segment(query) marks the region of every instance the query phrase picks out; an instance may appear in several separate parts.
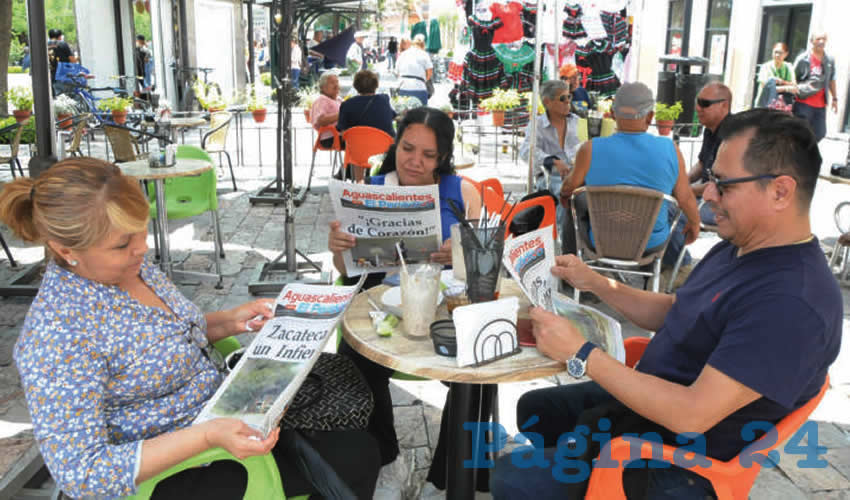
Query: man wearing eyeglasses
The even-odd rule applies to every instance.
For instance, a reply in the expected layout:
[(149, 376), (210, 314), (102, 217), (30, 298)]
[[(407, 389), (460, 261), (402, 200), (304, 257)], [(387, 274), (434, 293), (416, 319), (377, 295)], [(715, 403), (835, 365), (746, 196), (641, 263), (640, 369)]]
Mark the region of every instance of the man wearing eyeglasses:
[[(694, 434), (699, 435), (699, 453), (723, 461), (730, 460), (754, 440), (745, 430), (754, 422), (776, 423), (817, 395), (840, 349), (843, 315), (842, 295), (810, 226), (810, 207), (821, 163), (816, 138), (805, 122), (782, 112), (761, 108), (735, 114), (721, 130), (722, 141), (704, 197), (717, 215), (718, 234), (724, 239), (710, 250), (675, 296), (633, 289), (593, 271), (573, 255), (557, 256), (553, 274), (582, 290), (591, 291), (638, 326), (655, 332), (635, 369), (628, 368), (585, 339), (571, 321), (537, 307), (529, 311), (538, 351), (567, 364), (571, 376), (587, 375), (592, 381), (536, 390), (524, 394), (518, 403), (517, 418), (527, 439), (546, 449), (542, 455), (550, 461), (570, 456), (567, 439), (557, 439), (593, 414), (592, 426), (603, 429), (602, 417), (608, 418), (608, 434), (657, 432), (664, 442), (679, 447), (673, 436), (693, 432), (685, 442), (694, 443)], [(716, 496), (711, 483), (680, 461), (670, 467), (651, 462), (645, 468), (626, 469), (622, 480), (629, 498), (703, 498)], [(521, 447), (517, 456), (502, 457), (496, 464), (491, 490), (494, 498), (566, 498), (570, 486), (557, 480), (555, 465), (517, 468), (529, 453)]]
[[(717, 82), (713, 82), (704, 86), (698, 94), (696, 101), (696, 110), (699, 122), (705, 127), (702, 145), (698, 157), (698, 162), (692, 166), (688, 174), (694, 195), (700, 200), (705, 188), (721, 142), (718, 131), (721, 126), (730, 114), (730, 109), (732, 98), (731, 90), (724, 84)], [(714, 215), (706, 204), (700, 210), (701, 221), (705, 224), (714, 225)]]
[[(571, 112), (571, 92), (568, 83), (558, 80), (544, 81), (540, 88), (541, 97), (546, 112), (537, 117), (536, 144), (530, 144), (530, 135), (531, 122), (526, 130), (525, 139), (519, 150), (519, 155), (525, 162), (533, 155), (538, 190), (548, 189), (555, 197), (559, 197), (562, 181), (571, 171), (580, 142), (577, 133), (579, 117)], [(557, 220), (561, 228), (567, 211), (560, 204), (557, 209)]]
[(826, 33), (819, 31), (814, 31), (810, 37), (811, 48), (808, 52), (801, 54), (794, 63), (795, 73), (798, 84), (798, 95), (792, 109), (793, 114), (808, 121), (812, 127), (818, 142), (826, 135), (826, 107), (827, 101), (831, 101), (831, 108), (834, 113), (838, 112), (837, 105), (835, 75), (835, 63), (833, 58), (825, 53), (825, 46), (827, 39)]

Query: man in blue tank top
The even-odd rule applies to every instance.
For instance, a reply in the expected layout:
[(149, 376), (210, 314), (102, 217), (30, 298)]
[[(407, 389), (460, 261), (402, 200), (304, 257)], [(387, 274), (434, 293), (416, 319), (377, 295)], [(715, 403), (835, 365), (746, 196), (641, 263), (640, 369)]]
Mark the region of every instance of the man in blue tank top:
[[(572, 376), (587, 375), (592, 381), (526, 392), (518, 403), (517, 422), (533, 422), (522, 427), (526, 436), (537, 432), (546, 447), (555, 447), (561, 434), (572, 430), (588, 409), (617, 404), (624, 410), (609, 424), (616, 429), (623, 418), (641, 418), (660, 429), (665, 443), (675, 434), (701, 433), (703, 454), (727, 462), (755, 438), (746, 429), (753, 422), (776, 423), (817, 395), (840, 349), (844, 305), (842, 295), (810, 226), (810, 207), (822, 161), (815, 136), (804, 120), (761, 107), (734, 115), (721, 131), (722, 141), (704, 197), (716, 216), (718, 234), (722, 239), (697, 266), (675, 296), (630, 288), (598, 274), (572, 255), (559, 256), (552, 273), (582, 290), (590, 290), (636, 325), (656, 332), (635, 369), (630, 369), (587, 341), (570, 321), (536, 307), (530, 313), (539, 352), (566, 363)], [(704, 498), (715, 494), (709, 481), (688, 470), (685, 462), (672, 467), (628, 469), (622, 478), (630, 499), (642, 483), (640, 498)], [(497, 462), (492, 487), (493, 498), (567, 498), (568, 485), (556, 479), (550, 467), (516, 468), (508, 455)], [(641, 475), (643, 482), (629, 479)]]
[[(670, 139), (649, 134), (647, 130), (653, 119), (654, 99), (651, 91), (644, 83), (634, 82), (622, 85), (616, 94), (613, 107), (618, 132), (610, 137), (594, 139), (583, 144), (576, 155), (575, 167), (564, 180), (561, 190), (562, 205), (567, 206), (573, 191), (582, 185), (592, 186), (621, 184), (649, 188), (674, 196), (688, 219), (684, 233), (675, 232), (664, 257), (664, 263), (672, 266), (686, 242), (695, 240), (699, 232), (699, 215), (696, 200), (690, 188), (682, 156), (677, 147)], [(647, 245), (648, 249), (662, 245), (668, 237), (670, 224), (667, 210), (662, 207)], [(567, 223), (563, 226), (562, 239), (563, 254), (576, 252), (576, 244), (571, 214), (567, 214)], [(587, 220), (580, 220), (580, 227), (587, 227)], [(577, 200), (577, 206), (582, 206), (583, 200)]]

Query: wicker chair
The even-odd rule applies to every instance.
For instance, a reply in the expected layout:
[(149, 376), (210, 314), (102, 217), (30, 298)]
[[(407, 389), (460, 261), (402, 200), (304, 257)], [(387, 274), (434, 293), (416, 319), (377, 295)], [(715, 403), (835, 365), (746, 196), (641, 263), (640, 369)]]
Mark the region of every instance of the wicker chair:
[[(665, 293), (672, 293), (674, 284), (675, 282), (687, 249), (687, 247), (683, 246), (674, 266), (668, 283), (665, 289)], [(707, 224), (700, 222), (700, 233), (706, 233), (710, 232), (717, 233), (717, 226)], [(701, 209), (706, 202), (703, 198), (698, 207), (698, 213), (701, 213)], [(836, 214), (838, 213), (836, 208)], [(847, 230), (850, 230), (849, 226)]]
[(14, 169), (16, 163), (20, 175), (23, 176), (23, 170), (18, 155), (23, 129), (28, 120), (23, 122), (13, 124), (0, 130), (0, 135), (15, 131), (10, 142), (10, 152), (9, 156), (0, 156), (0, 163), (8, 163), (13, 178), (17, 177)]
[(66, 150), (66, 154), (70, 156), (84, 156), (81, 150), (82, 137), (87, 133), (89, 122), (92, 116), (90, 113), (85, 113), (73, 117), (73, 131), (71, 136), (71, 140)]
[(109, 143), (112, 148), (115, 163), (130, 162), (147, 156), (142, 154), (138, 143), (132, 134), (132, 129), (113, 125), (104, 125), (103, 129)]
[(233, 186), (233, 190), (237, 192), (237, 188), (231, 158), (226, 148), (227, 138), (232, 117), (231, 113), (224, 111), (212, 113), (210, 117), (210, 130), (204, 134), (201, 144), (201, 148), (208, 153), (217, 153), (219, 157), (219, 165), (221, 168), (221, 155), (224, 154), (227, 158)]
[[(661, 192), (646, 188), (622, 185), (607, 186), (589, 186), (576, 189), (571, 198), (571, 203), (577, 246), (577, 256), (593, 269), (620, 273), (640, 275), (652, 279), (652, 291), (660, 291), (661, 265), (662, 257), (678, 220), (678, 215), (672, 222), (668, 236), (663, 244), (650, 249), (646, 248), (658, 216), (662, 211), (664, 201), (678, 205), (674, 198)], [(586, 193), (588, 211), (593, 232), (594, 244), (590, 242), (587, 234), (580, 227), (575, 200), (581, 193)], [(576, 288), (574, 298), (578, 301), (580, 292)], [(645, 270), (647, 266), (652, 266), (650, 271)]]

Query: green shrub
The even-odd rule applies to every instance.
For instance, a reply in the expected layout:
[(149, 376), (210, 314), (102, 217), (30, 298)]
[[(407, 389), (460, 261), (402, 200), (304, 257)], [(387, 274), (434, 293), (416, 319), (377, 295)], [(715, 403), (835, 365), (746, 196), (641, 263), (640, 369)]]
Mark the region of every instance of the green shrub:
[(260, 74), (260, 79), (262, 84), (270, 87), (272, 82), (272, 77), (270, 72), (264, 72)]
[(23, 67), (19, 66), (8, 66), (8, 69), (7, 74), (19, 74), (24, 73)]
[(22, 45), (16, 36), (12, 36), (10, 45), (9, 54), (9, 62), (18, 63), (23, 59), (24, 55), (24, 49)]
[[(21, 144), (34, 144), (36, 135), (35, 130), (35, 118), (33, 115), (24, 127), (21, 138)], [(0, 144), (9, 145), (16, 132), (14, 129), (11, 131), (0, 134)], [(15, 117), (8, 117), (8, 118), (0, 120), (0, 129), (4, 128), (16, 123)]]

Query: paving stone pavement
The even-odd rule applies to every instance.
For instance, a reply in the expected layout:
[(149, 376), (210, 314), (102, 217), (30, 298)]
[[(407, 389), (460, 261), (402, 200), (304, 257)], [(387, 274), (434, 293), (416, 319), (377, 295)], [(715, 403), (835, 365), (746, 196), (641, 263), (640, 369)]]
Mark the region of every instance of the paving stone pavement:
[[(251, 166), (237, 167), (238, 192), (231, 192), (228, 178), (221, 177), (219, 210), (226, 254), (223, 264), (223, 289), (215, 289), (212, 283), (190, 282), (179, 284), (181, 291), (203, 309), (209, 311), (230, 307), (252, 299), (246, 288), (257, 266), (277, 256), (283, 245), (283, 206), (250, 206), (248, 196), (269, 181), (273, 172), (267, 155), (264, 166), (259, 168), (255, 152)], [(827, 462), (826, 467), (806, 469), (795, 466), (799, 457), (786, 454), (779, 455), (779, 467), (763, 469), (751, 493), (753, 499), (850, 499), (850, 347), (845, 347), (831, 371), (832, 386), (823, 402), (811, 418), (818, 423), (817, 444), (828, 448), (822, 456)], [(446, 388), (438, 382), (393, 381), (391, 387), (395, 408), (396, 424), (403, 450), (401, 458), (382, 472), (375, 498), (442, 498), (444, 494), (424, 482), (437, 437)], [(31, 300), (26, 297), (0, 298), (0, 457), (7, 461), (18, 454), (29, 436), (29, 420), (16, 372), (8, 357)], [(322, 156), (314, 191), (296, 211), (296, 245), (299, 250), (328, 266), (327, 223), (333, 218), (325, 186), (330, 168)], [(207, 215), (169, 223), (174, 260), (178, 268), (209, 271), (213, 269), (211, 221)], [(850, 188), (821, 182), (818, 186), (812, 213), (813, 231), (830, 248), (837, 235), (831, 216), (836, 203), (847, 198)], [(476, 179), (498, 176), (510, 191), (522, 191), (524, 184), (524, 166), (510, 162), (507, 155), (492, 150), (479, 152), (487, 157), (483, 164), (462, 173)], [(529, 389), (562, 384), (567, 378), (556, 376), (524, 383), (500, 385), (500, 420), (510, 437), (517, 433), (514, 411), (518, 397)], [(2, 228), (16, 258), (23, 264), (35, 263), (43, 256), (42, 248), (25, 245)], [(822, 145), (827, 170), (832, 161), (844, 160), (846, 142), (828, 140)], [(690, 250), (700, 258), (717, 240), (711, 235), (702, 235)], [(296, 170), (296, 185), (302, 185), (310, 162), (301, 153)], [(16, 271), (2, 255), (0, 259), (0, 280), (7, 281)], [(845, 285), (842, 289), (845, 303), (845, 331), (850, 325), (850, 290)], [(624, 336), (646, 335), (633, 325), (623, 322)], [(309, 146), (310, 138), (303, 138), (299, 147)], [(614, 312), (599, 303), (600, 308), (615, 316)], [(500, 155), (498, 163), (493, 161), (493, 153)], [(246, 132), (246, 144), (253, 140)], [(242, 335), (243, 342), (249, 340), (250, 335)], [(488, 494), (479, 494), (478, 498), (489, 498)]]

